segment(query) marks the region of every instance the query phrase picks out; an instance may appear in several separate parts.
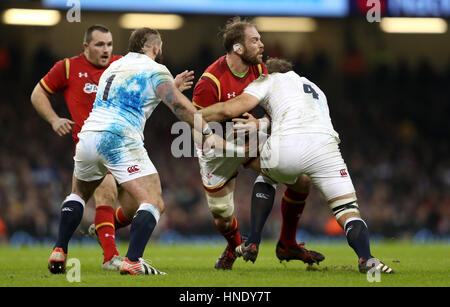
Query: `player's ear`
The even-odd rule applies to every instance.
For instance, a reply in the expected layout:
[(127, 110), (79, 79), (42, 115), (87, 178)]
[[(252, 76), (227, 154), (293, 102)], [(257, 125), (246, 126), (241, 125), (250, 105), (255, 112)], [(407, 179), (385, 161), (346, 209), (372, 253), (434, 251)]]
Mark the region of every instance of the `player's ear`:
[(242, 45), (238, 43), (237, 43), (233, 45), (233, 51), (239, 54), (242, 54), (243, 50)]
[(153, 44), (152, 49), (152, 51), (154, 55), (158, 55), (159, 49), (160, 51), (160, 46), (156, 45), (158, 44)]

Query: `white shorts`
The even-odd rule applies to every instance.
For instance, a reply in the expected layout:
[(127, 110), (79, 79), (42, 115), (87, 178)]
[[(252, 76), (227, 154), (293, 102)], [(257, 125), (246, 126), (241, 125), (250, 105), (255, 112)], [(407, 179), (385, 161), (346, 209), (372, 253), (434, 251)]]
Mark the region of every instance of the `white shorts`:
[(204, 187), (207, 191), (212, 192), (220, 190), (226, 183), (237, 176), (239, 166), (245, 163), (250, 160), (248, 157), (217, 157), (209, 158), (203, 155), (201, 151), (197, 151), (198, 155), (198, 159), (200, 168), (200, 173), (202, 181)]
[[(245, 166), (258, 157), (227, 157), (224, 153), (224, 157), (207, 157), (202, 153), (201, 149), (197, 148), (197, 154), (199, 162), (201, 176), (203, 185), (206, 190), (210, 192), (214, 192), (219, 190), (229, 181), (237, 176), (239, 166), (241, 165)], [(258, 134), (258, 142), (254, 143), (261, 149), (263, 144), (267, 140), (268, 136), (266, 133), (260, 131)], [(258, 148), (257, 148), (254, 153), (258, 153)]]
[(109, 170), (119, 184), (158, 172), (149, 158), (143, 143), (128, 137), (122, 137), (112, 133), (104, 131), (100, 132), (89, 132), (78, 133), (79, 141), (76, 147), (74, 173), (75, 177), (84, 181), (94, 181), (103, 178)]
[(333, 136), (325, 134), (297, 134), (278, 137), (271, 136), (265, 144), (261, 153), (261, 168), (263, 172), (277, 182), (287, 184), (294, 184), (302, 173), (309, 176), (314, 184), (324, 195), (327, 201), (336, 197), (355, 192), (354, 187), (345, 163), (341, 155), (337, 141)]

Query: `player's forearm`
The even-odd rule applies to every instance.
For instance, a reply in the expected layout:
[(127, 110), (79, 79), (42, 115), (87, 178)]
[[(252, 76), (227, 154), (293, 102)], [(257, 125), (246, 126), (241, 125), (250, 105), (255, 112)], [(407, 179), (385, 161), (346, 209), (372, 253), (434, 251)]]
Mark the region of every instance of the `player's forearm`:
[(191, 126), (193, 139), (196, 144), (202, 144), (205, 136), (211, 134), (212, 132), (207, 123), (197, 114), (196, 109), (188, 99), (184, 95), (180, 93), (176, 93), (174, 97), (167, 104), (172, 111), (177, 117), (178, 119), (188, 123)]
[(41, 117), (45, 120), (51, 125), (58, 120), (59, 116), (55, 112), (51, 105), (48, 94), (41, 88), (39, 84), (37, 84), (34, 89), (31, 95), (31, 101), (33, 106)]
[(227, 107), (225, 103), (217, 103), (205, 108), (198, 111), (198, 113), (202, 115), (203, 119), (207, 122), (220, 122), (228, 119), (233, 118), (233, 115)]
[(235, 98), (232, 99), (225, 102), (219, 102), (212, 105), (208, 107), (203, 109), (199, 112), (203, 117), (206, 122), (219, 122), (231, 119), (237, 117), (246, 112), (248, 112), (254, 108), (259, 102), (257, 98), (251, 95), (244, 93)]
[[(197, 111), (188, 98), (183, 95), (178, 89), (176, 89), (173, 83), (166, 82), (158, 86), (157, 93), (163, 101), (171, 110), (178, 119), (187, 122), (191, 127), (195, 128), (194, 117)], [(203, 122), (201, 126), (198, 129), (202, 128), (207, 123)]]
[(184, 99), (182, 99), (178, 100), (176, 97), (170, 104), (170, 106), (169, 106), (176, 117), (180, 120), (187, 122), (190, 126), (194, 128), (194, 116), (196, 112), (196, 109), (188, 101), (184, 101)]

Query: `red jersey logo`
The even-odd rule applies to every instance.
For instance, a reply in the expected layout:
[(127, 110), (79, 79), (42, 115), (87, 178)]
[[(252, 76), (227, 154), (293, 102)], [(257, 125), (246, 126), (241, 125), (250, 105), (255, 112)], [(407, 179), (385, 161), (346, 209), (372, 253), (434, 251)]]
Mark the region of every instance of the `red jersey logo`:
[(83, 89), (84, 92), (88, 94), (95, 93), (97, 93), (98, 87), (96, 84), (86, 83), (85, 84), (85, 85)]
[(347, 170), (345, 169), (341, 169), (340, 172), (341, 177), (345, 177), (348, 176)]

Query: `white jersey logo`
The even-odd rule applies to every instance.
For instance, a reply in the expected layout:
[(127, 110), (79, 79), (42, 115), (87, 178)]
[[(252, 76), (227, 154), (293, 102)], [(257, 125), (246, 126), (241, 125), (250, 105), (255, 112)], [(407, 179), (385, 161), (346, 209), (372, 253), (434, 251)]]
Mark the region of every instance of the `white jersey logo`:
[(83, 77), (83, 76), (87, 78), (88, 76), (87, 72), (83, 73), (79, 72), (78, 76), (79, 74), (79, 78)]

